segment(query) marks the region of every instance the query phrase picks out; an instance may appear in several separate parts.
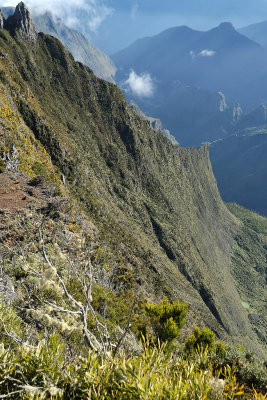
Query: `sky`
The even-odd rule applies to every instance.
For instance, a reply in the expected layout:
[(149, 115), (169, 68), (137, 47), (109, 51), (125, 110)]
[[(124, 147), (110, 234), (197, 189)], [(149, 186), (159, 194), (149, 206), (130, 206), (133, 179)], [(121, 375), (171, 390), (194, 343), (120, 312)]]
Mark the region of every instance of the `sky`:
[[(159, 33), (163, 30), (173, 26), (186, 25), (194, 29), (207, 30), (225, 21), (231, 22), (237, 28), (253, 23), (267, 20), (267, 0), (25, 0), (31, 11), (37, 13), (47, 10), (54, 12), (57, 16), (61, 16), (66, 24), (83, 32), (90, 38), (92, 42), (108, 54), (112, 54), (128, 45), (137, 39)], [(0, 0), (0, 6), (15, 6), (19, 0)]]

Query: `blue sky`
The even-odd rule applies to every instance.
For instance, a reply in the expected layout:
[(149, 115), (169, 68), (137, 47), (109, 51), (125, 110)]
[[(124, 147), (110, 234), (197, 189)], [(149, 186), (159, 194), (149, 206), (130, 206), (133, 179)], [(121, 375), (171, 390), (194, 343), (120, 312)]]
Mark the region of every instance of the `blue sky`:
[[(232, 22), (236, 28), (245, 26), (252, 23), (267, 20), (267, 0), (24, 0), (33, 12), (42, 12), (47, 9), (63, 17), (64, 22), (86, 33), (97, 46), (110, 54), (128, 45), (138, 38), (159, 33), (163, 30), (173, 26), (187, 25), (194, 29), (207, 30), (225, 21)], [(0, 6), (15, 6), (19, 0), (0, 0)]]
[(154, 14), (158, 17), (166, 15), (173, 15), (173, 17), (188, 24), (193, 15), (200, 25), (206, 24), (206, 21), (219, 20), (222, 18), (231, 18), (233, 22), (241, 23), (254, 22), (255, 19), (260, 20), (264, 17), (264, 12), (267, 20), (267, 0), (106, 0), (106, 3), (112, 7), (118, 12), (130, 13), (131, 8), (138, 4), (138, 10), (137, 15), (148, 14)]

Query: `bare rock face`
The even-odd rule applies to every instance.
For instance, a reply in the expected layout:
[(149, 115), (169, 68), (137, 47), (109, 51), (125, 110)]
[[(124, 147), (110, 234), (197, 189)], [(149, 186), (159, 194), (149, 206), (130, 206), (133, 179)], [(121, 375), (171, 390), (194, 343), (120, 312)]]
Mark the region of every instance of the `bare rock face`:
[(4, 19), (1, 8), (0, 11), (0, 29), (3, 29), (4, 25)]
[(7, 27), (16, 33), (16, 35), (26, 42), (31, 43), (36, 42), (38, 35), (32, 20), (29, 10), (23, 2), (20, 2), (17, 6), (15, 10), (14, 14), (7, 19)]

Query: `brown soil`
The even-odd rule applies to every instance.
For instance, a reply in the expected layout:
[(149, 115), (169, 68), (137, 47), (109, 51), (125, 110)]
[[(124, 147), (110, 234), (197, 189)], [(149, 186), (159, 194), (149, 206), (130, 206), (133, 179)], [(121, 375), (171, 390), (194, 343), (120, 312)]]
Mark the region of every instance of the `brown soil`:
[(29, 179), (21, 174), (17, 173), (2, 173), (0, 176), (0, 210), (5, 211), (14, 212), (17, 210), (29, 207), (31, 204), (38, 205), (42, 205), (44, 202), (44, 198), (42, 188), (34, 187), (29, 184)]

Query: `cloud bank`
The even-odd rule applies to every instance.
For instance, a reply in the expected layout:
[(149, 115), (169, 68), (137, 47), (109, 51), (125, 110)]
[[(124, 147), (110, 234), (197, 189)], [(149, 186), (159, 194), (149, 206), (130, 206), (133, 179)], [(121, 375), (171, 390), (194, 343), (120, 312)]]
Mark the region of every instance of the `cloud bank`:
[(136, 74), (134, 70), (131, 70), (129, 77), (125, 82), (129, 87), (133, 93), (133, 94), (138, 96), (141, 97), (152, 97), (154, 93), (154, 84), (150, 74), (149, 73), (145, 73), (141, 74), (140, 75)]
[[(90, 30), (96, 32), (98, 28), (105, 19), (108, 16), (114, 11), (105, 4), (104, 0), (25, 0), (25, 3), (33, 14), (38, 15), (48, 11), (54, 15), (63, 19), (65, 24), (71, 27), (77, 26), (79, 22), (79, 15), (85, 14), (88, 22), (88, 26)], [(19, 0), (6, 0), (3, 2), (3, 6), (16, 6)]]

